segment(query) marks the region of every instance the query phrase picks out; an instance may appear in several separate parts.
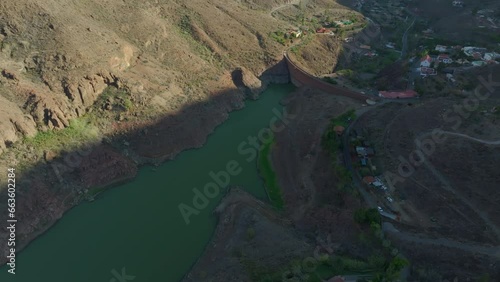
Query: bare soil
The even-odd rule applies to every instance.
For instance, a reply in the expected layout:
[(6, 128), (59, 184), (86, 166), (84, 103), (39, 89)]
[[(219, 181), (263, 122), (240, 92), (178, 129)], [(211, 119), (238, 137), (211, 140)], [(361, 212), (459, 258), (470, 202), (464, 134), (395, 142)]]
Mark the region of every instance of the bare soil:
[[(398, 229), (435, 238), (443, 238), (485, 246), (497, 246), (499, 242), (499, 212), (496, 200), (498, 196), (497, 185), (500, 180), (500, 175), (496, 170), (496, 165), (499, 161), (500, 151), (498, 146), (485, 144), (471, 139), (453, 135), (445, 136), (444, 141), (435, 144), (435, 148), (424, 163), (412, 162), (416, 148), (416, 140), (425, 140), (430, 138), (432, 130), (437, 128), (462, 134), (483, 140), (499, 141), (498, 116), (491, 112), (492, 108), (500, 103), (500, 92), (494, 87), (490, 97), (484, 101), (473, 97), (473, 92), (463, 92), (463, 97), (451, 95), (445, 98), (425, 99), (403, 103), (386, 104), (360, 118), (356, 131), (361, 132), (375, 148), (377, 153), (376, 162), (382, 167), (382, 171), (404, 176), (400, 181), (391, 178), (394, 184), (392, 193), (398, 205), (401, 219)], [(497, 273), (496, 265), (498, 261), (490, 265), (482, 263), (496, 258), (471, 253), (455, 259), (460, 260), (462, 266), (453, 267), (445, 262), (445, 257), (452, 258), (456, 251), (443, 248), (436, 249), (423, 246), (417, 248), (402, 244), (413, 264), (412, 275), (416, 275), (420, 268), (428, 268), (435, 274), (444, 277), (477, 277), (482, 273)], [(452, 111), (472, 99), (478, 104), (470, 111), (465, 111), (463, 118)], [(469, 75), (474, 78), (479, 75), (487, 80), (488, 74), (493, 74), (492, 80), (498, 79), (495, 69), (484, 69)], [(415, 172), (404, 170), (402, 175), (398, 170), (400, 164), (410, 161)]]

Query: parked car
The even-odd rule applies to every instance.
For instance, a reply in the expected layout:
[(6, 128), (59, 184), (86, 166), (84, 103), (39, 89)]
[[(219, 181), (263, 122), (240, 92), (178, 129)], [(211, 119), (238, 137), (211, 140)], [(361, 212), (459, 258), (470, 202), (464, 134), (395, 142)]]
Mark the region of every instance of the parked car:
[(379, 213), (383, 212), (383, 210), (379, 205), (377, 208), (379, 212)]
[(392, 198), (388, 196), (386, 199), (391, 203), (393, 202), (393, 199)]

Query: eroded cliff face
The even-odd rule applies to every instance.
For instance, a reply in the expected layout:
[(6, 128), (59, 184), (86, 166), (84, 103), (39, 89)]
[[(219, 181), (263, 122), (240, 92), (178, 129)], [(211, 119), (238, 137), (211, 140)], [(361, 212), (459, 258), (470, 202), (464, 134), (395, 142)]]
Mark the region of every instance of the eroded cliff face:
[[(270, 4), (251, 1), (244, 3), (228, 0), (204, 1), (96, 1), (92, 0), (60, 2), (55, 1), (22, 0), (18, 1), (3, 1), (0, 5), (0, 72), (1, 117), (0, 154), (10, 144), (25, 136), (32, 136), (38, 131), (64, 128), (69, 125), (70, 120), (85, 115), (106, 87), (114, 86), (125, 90), (149, 107), (151, 117), (156, 113), (174, 112), (190, 102), (208, 99), (211, 91), (206, 86), (241, 66), (250, 73), (246, 77), (256, 76), (280, 59), (282, 46), (266, 36), (269, 32), (285, 28), (287, 24), (277, 20), (263, 10)], [(253, 96), (255, 89), (261, 89), (257, 80), (250, 81)], [(285, 1), (274, 1), (272, 5), (279, 5)]]

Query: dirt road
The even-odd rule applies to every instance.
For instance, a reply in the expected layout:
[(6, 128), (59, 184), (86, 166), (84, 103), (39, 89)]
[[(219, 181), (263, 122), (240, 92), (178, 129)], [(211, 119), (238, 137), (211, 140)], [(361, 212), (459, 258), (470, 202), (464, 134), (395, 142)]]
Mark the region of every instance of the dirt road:
[(500, 258), (500, 247), (496, 246), (497, 247), (490, 246), (467, 243), (452, 240), (444, 238), (430, 238), (424, 235), (420, 234), (414, 234), (406, 232), (402, 232), (394, 227), (391, 223), (383, 222), (383, 228), (384, 232), (390, 233), (398, 238), (402, 240), (416, 243), (420, 244), (435, 245), (458, 249), (468, 252), (481, 254), (498, 258)]
[(270, 15), (273, 16), (274, 13), (280, 10), (293, 5), (299, 5), (301, 1), (302, 0), (291, 0), (286, 3), (282, 5), (280, 5), (274, 8), (270, 11)]
[[(495, 234), (498, 239), (500, 239), (500, 229), (496, 224), (492, 222), (487, 214), (482, 209), (478, 207), (469, 200), (469, 198), (464, 195), (457, 189), (455, 189), (451, 182), (430, 162), (428, 158), (425, 158), (424, 163), (425, 167), (441, 182), (442, 188), (448, 191), (457, 197), (477, 214)], [(486, 144), (500, 144), (500, 141), (487, 141), (468, 136), (468, 135), (446, 131), (441, 131), (444, 133), (450, 135), (457, 136), (469, 139), (478, 142)], [(431, 131), (421, 135), (419, 139), (421, 140), (432, 133)]]
[(440, 131), (445, 134), (454, 136), (461, 137), (478, 142), (483, 144), (490, 145), (500, 145), (500, 140), (494, 141), (490, 141), (484, 140), (469, 136), (464, 134), (447, 131)]

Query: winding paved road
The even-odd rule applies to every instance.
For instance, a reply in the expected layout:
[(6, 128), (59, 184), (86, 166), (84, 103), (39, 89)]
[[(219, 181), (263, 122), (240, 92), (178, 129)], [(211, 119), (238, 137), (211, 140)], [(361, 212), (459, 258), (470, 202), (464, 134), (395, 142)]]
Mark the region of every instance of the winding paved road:
[(407, 53), (408, 41), (408, 33), (409, 31), (413, 26), (416, 21), (416, 18), (414, 18), (413, 21), (403, 35), (402, 40), (402, 49), (401, 53), (400, 60), (404, 58), (406, 51)]

